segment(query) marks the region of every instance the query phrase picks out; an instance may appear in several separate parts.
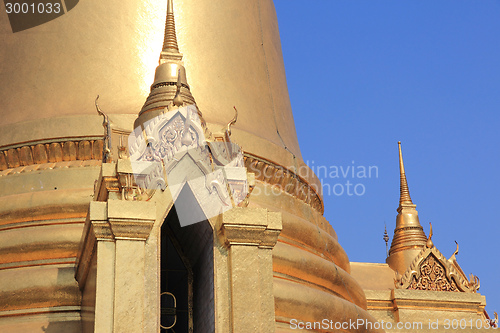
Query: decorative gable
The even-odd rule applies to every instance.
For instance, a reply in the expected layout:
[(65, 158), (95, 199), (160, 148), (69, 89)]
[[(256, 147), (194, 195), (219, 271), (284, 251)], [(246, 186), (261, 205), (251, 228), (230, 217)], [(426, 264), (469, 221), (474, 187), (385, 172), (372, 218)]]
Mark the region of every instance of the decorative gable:
[(446, 267), (440, 263), (440, 262), (431, 252), (428, 257), (423, 261), (419, 268), (420, 276), (412, 275), (410, 284), (407, 289), (420, 290), (445, 291), (459, 291), (456, 283), (453, 277), (448, 278), (446, 274)]
[(426, 247), (418, 254), (404, 275), (399, 275), (395, 280), (396, 289), (422, 290), (433, 291), (447, 291), (475, 293), (479, 288), (479, 279), (471, 274), (470, 282), (462, 272), (454, 267), (453, 263), (446, 259), (440, 251), (432, 245), (432, 247)]

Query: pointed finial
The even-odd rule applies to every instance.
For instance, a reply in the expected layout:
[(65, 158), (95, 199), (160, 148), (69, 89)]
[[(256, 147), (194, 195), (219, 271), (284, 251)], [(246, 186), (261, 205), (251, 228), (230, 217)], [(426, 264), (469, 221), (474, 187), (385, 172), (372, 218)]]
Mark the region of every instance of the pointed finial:
[(387, 232), (386, 225), (385, 223), (385, 229), (383, 238), (386, 244), (386, 251), (387, 257), (389, 256), (388, 247), (389, 236)]
[(167, 9), (167, 15), (166, 20), (164, 40), (163, 47), (163, 52), (179, 53), (175, 28), (175, 24), (173, 8), (173, 0), (168, 0)]
[(181, 71), (179, 68), (178, 73), (177, 83), (176, 86), (177, 88), (175, 96), (173, 100), (173, 104), (178, 107), (182, 106), (184, 102), (180, 92), (182, 86), (181, 81)]
[(401, 142), (399, 141), (398, 140), (399, 154), (400, 176), (400, 206), (402, 203), (413, 204), (410, 195), (406, 177), (404, 167), (402, 152), (401, 146)]
[(432, 228), (432, 224), (433, 223), (429, 222), (430, 226), (429, 236), (426, 243), (427, 248), (431, 248), (435, 246), (434, 245), (432, 241), (433, 232)]

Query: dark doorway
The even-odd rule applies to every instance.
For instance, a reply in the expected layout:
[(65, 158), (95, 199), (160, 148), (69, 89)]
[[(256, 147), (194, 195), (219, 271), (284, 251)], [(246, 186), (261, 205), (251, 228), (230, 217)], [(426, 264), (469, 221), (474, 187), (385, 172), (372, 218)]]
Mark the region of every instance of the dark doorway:
[(188, 333), (193, 332), (192, 326), (192, 286), (193, 276), (191, 267), (188, 260), (183, 255), (179, 245), (173, 236), (168, 227), (162, 227), (161, 238), (161, 274), (160, 278), (161, 288), (160, 302), (161, 316), (161, 332), (170, 333)]
[(189, 333), (198, 332), (209, 333), (215, 331), (214, 282), (213, 243), (213, 231), (209, 221), (204, 221), (183, 227), (180, 226), (178, 217), (174, 206), (169, 213), (161, 228), (161, 254), (160, 263), (161, 267), (160, 284), (161, 333)]

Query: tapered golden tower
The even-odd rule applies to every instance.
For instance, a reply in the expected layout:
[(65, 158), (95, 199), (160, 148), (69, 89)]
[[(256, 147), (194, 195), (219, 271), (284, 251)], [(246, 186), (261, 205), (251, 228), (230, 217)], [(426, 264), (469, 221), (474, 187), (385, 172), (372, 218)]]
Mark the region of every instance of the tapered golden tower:
[(159, 65), (155, 71), (155, 78), (149, 95), (139, 114), (140, 118), (136, 120), (134, 127), (138, 127), (145, 122), (161, 114), (171, 101), (178, 95), (179, 103), (196, 104), (187, 81), (186, 70), (182, 60), (183, 56), (179, 51), (175, 27), (175, 20), (173, 10), (173, 4), (172, 0), (168, 0), (166, 24), (165, 27), (165, 36), (161, 53), (160, 54)]
[[(104, 2), (81, 1), (69, 14), (30, 30), (12, 34), (4, 17), (0, 25), (0, 55), (9, 66), (2, 73), (1, 90), (3, 126), (0, 136), (0, 290), (0, 332), (159, 332), (162, 314), (185, 315), (186, 328), (199, 332), (294, 332), (294, 326), (328, 319), (330, 324), (374, 320), (366, 311), (365, 293), (350, 274), (350, 263), (331, 225), (325, 220), (319, 180), (302, 160), (296, 136), (287, 88), (275, 11), (272, 0), (231, 1), (176, 0), (175, 30), (173, 0), (119, 1), (112, 0)], [(195, 104), (194, 95), (209, 132), (218, 133), (234, 118), (234, 105), (239, 110), (238, 121), (221, 139), (240, 145), (244, 153), (245, 179), (252, 191), (243, 205), (190, 228), (175, 228), (175, 213), (168, 191), (142, 193), (133, 180), (127, 153), (127, 136), (146, 122), (164, 113), (167, 105)], [(187, 291), (174, 296), (186, 302), (186, 308), (161, 307), (165, 272), (186, 271)], [(99, 93), (100, 109), (109, 116), (110, 131), (103, 132), (102, 118), (95, 113), (93, 102)], [(160, 266), (175, 251), (180, 269)], [(102, 152), (110, 141), (110, 158), (102, 162)], [(378, 331), (359, 326), (357, 332)], [(153, 78), (158, 53), (161, 61)]]
[(417, 210), (411, 199), (405, 172), (401, 146), (401, 142), (398, 142), (399, 154), (400, 182), (400, 195), (399, 206), (397, 210), (398, 214), (396, 218), (396, 227), (394, 231), (394, 235), (388, 257), (386, 261), (393, 270), (402, 274), (410, 265), (413, 260), (426, 244), (427, 238), (419, 221)]

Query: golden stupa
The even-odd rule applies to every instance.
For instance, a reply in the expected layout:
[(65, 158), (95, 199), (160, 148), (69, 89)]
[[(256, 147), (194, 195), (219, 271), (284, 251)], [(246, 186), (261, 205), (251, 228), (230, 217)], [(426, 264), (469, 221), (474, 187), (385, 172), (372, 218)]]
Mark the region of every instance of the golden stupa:
[[(454, 332), (452, 324), (466, 321), (468, 332), (476, 332), (477, 324), (497, 326), (484, 310), (486, 298), (478, 293), (479, 278), (465, 275), (456, 260), (458, 249), (448, 260), (434, 245), (431, 234), (426, 237), (411, 199), (399, 144), (401, 192), (395, 231), (386, 263), (350, 263), (333, 229), (324, 216), (320, 181), (301, 159), (288, 93), (273, 0), (225, 0), (65, 1), (67, 13), (33, 28), (13, 33), (6, 15), (0, 19), (0, 111), (3, 119), (0, 135), (0, 332), (98, 333), (219, 332)], [(210, 216), (200, 198), (215, 198), (230, 205)], [(177, 187), (171, 176), (182, 177), (181, 185), (211, 179), (200, 187)], [(181, 215), (202, 216), (201, 222), (187, 225)], [(137, 172), (137, 165), (149, 167)]]
[[(286, 332), (328, 319), (329, 325), (340, 324), (339, 332), (378, 332), (365, 324), (354, 329), (348, 323), (355, 321), (373, 324), (376, 320), (368, 313), (365, 295), (360, 285), (350, 274), (350, 263), (330, 224), (324, 219), (320, 182), (301, 159), (288, 94), (275, 9), (272, 0), (229, 1), (157, 0), (111, 0), (103, 2), (81, 0), (75, 8), (53, 21), (13, 34), (4, 15), (0, 24), (1, 96), (2, 128), (0, 138), (0, 332), (99, 332), (236, 332)], [(235, 208), (193, 225), (180, 228), (171, 193), (161, 188), (143, 192), (133, 180), (127, 139), (134, 129), (145, 132), (149, 121), (163, 116), (166, 107), (175, 110), (193, 102), (198, 107), (203, 130), (209, 142), (240, 145), (247, 173), (240, 180), (250, 191), (246, 199)], [(309, 331), (326, 331), (314, 325)], [(191, 164), (186, 167), (200, 172)]]

